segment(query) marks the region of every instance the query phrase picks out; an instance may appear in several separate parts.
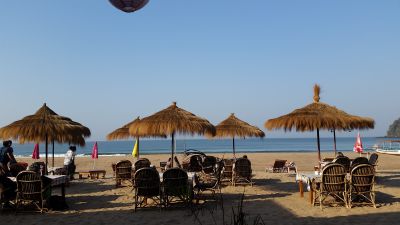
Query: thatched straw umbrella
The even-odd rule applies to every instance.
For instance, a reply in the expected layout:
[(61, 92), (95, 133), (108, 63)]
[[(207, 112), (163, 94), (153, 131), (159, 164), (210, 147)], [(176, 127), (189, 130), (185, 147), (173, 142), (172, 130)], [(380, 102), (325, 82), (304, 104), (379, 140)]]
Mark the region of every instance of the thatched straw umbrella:
[(27, 116), (20, 120), (14, 122), (0, 129), (0, 137), (4, 139), (9, 138), (17, 140), (22, 143), (33, 141), (34, 142), (45, 142), (46, 148), (46, 166), (48, 163), (48, 141), (53, 141), (53, 167), (54, 165), (54, 141), (62, 143), (66, 142), (79, 145), (84, 146), (85, 142), (84, 138), (90, 136), (90, 130), (86, 127), (74, 121), (67, 117), (60, 116), (44, 104), (34, 115)]
[(197, 116), (177, 106), (175, 101), (171, 106), (152, 115), (144, 118), (136, 124), (131, 125), (129, 129), (130, 133), (134, 133), (140, 131), (140, 133), (149, 134), (161, 134), (170, 135), (172, 139), (171, 146), (171, 158), (173, 163), (175, 149), (174, 142), (174, 137), (176, 133), (185, 134), (201, 134), (201, 135), (206, 133), (210, 135), (215, 135), (215, 127), (207, 120)]
[(131, 137), (135, 137), (137, 139), (136, 140), (138, 151), (137, 159), (139, 159), (139, 148), (140, 138), (143, 137), (161, 137), (166, 138), (166, 135), (160, 134), (147, 134), (141, 133), (137, 130), (136, 132), (130, 133), (129, 131), (129, 127), (134, 124), (138, 123), (140, 120), (140, 118), (138, 116), (136, 119), (132, 121), (117, 129), (110, 133), (106, 136), (107, 140), (114, 140), (123, 139), (127, 139)]
[(314, 87), (314, 102), (302, 108), (294, 110), (294, 111), (286, 115), (273, 119), (268, 120), (265, 124), (265, 127), (270, 130), (283, 128), (285, 131), (289, 131), (294, 128), (298, 131), (304, 132), (317, 130), (318, 158), (321, 162), (319, 131), (320, 129), (337, 130), (367, 129), (374, 128), (374, 120), (370, 118), (362, 117), (351, 115), (345, 112), (327, 104), (319, 102), (320, 87), (316, 84)]
[(232, 113), (229, 117), (221, 122), (216, 126), (215, 125), (216, 130), (216, 134), (215, 137), (231, 137), (232, 139), (233, 154), (236, 159), (235, 152), (235, 137), (243, 137), (241, 138), (250, 137), (261, 137), (261, 138), (265, 136), (265, 133), (257, 127), (249, 124), (239, 119)]

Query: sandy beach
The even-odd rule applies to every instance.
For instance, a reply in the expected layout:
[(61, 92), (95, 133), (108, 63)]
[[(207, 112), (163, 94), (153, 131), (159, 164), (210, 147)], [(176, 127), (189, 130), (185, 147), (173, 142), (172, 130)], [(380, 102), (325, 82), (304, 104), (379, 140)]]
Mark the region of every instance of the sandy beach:
[[(225, 222), (230, 224), (231, 207), (236, 206), (240, 200), (241, 194), (245, 193), (244, 210), (249, 220), (259, 215), (266, 224), (392, 224), (396, 224), (400, 218), (400, 175), (397, 157), (380, 155), (376, 191), (377, 208), (366, 206), (349, 209), (341, 206), (337, 207), (324, 207), (322, 211), (319, 207), (310, 205), (307, 191), (304, 198), (300, 197), (294, 174), (275, 174), (265, 172), (265, 167), (276, 159), (285, 159), (296, 162), (299, 171), (312, 171), (317, 160), (316, 153), (253, 153), (247, 154), (253, 166), (255, 186), (226, 186), (222, 188), (225, 212)], [(44, 215), (28, 213), (23, 213), (15, 216), (13, 212), (4, 211), (0, 216), (4, 224), (79, 224), (83, 225), (96, 224), (200, 224), (222, 224), (222, 210), (212, 201), (207, 202), (196, 210), (181, 208), (161, 210), (154, 208), (139, 209), (135, 214), (133, 210), (133, 195), (132, 188), (128, 186), (115, 189), (115, 182), (112, 177), (111, 163), (124, 159), (134, 160), (131, 156), (125, 157), (101, 157), (96, 163), (96, 168), (101, 168), (107, 171), (106, 179), (93, 180), (87, 179), (77, 179), (71, 182), (67, 190), (67, 202), (70, 209), (63, 211), (50, 211)], [(80, 157), (76, 159), (77, 171), (91, 169), (93, 165), (92, 160), (88, 157)], [(159, 165), (159, 161), (167, 159), (168, 155), (144, 155), (155, 165)], [(56, 166), (60, 166), (63, 158), (55, 158)], [(27, 158), (19, 158), (18, 161), (33, 162)], [(322, 156), (327, 157), (333, 155), (327, 153)], [(52, 191), (56, 194), (60, 191), (56, 189)], [(356, 154), (350, 154), (349, 157), (356, 157)], [(231, 157), (232, 155), (227, 154), (223, 157)], [(195, 219), (195, 213), (198, 217), (199, 221)], [(219, 157), (223, 156), (215, 154)]]

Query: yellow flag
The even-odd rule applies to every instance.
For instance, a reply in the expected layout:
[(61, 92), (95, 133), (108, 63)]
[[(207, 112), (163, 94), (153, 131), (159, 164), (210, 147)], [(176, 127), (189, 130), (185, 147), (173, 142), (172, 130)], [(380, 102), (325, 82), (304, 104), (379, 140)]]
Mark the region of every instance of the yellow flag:
[(132, 156), (137, 157), (138, 155), (138, 141), (136, 140), (132, 153)]

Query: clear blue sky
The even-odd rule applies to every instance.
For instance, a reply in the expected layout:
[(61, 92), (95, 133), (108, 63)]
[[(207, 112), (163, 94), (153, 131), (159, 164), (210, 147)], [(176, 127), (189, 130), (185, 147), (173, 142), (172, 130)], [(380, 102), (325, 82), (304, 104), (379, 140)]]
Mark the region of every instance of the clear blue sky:
[[(322, 86), (321, 100), (353, 114), (372, 117), (376, 120), (376, 129), (361, 133), (366, 136), (384, 135), (389, 125), (400, 116), (400, 1), (347, 1), (326, 1), (208, 0), (198, 1), (176, 0), (152, 0), (141, 10), (131, 14), (124, 13), (116, 9), (106, 0), (71, 0), (65, 1), (43, 0), (25, 1), (0, 1), (0, 78), (3, 106), (0, 110), (0, 126), (6, 125), (27, 115), (32, 114), (45, 102), (55, 111), (89, 127), (92, 132), (91, 140), (104, 140), (107, 133), (139, 116), (149, 115), (170, 105), (172, 101), (177, 101), (179, 106), (208, 119), (215, 125), (233, 112), (240, 118), (262, 128), (265, 121), (289, 112), (312, 102), (312, 88), (315, 82)], [(315, 136), (314, 133), (279, 132), (267, 132), (267, 137), (292, 137)], [(355, 133), (343, 133), (338, 136), (355, 136)], [(326, 131), (323, 136), (332, 135)]]

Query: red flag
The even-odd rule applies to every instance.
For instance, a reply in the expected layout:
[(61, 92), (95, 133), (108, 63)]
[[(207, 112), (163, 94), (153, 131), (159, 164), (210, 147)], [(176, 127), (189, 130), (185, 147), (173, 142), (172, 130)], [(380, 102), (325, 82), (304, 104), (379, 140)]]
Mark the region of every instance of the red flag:
[(355, 144), (353, 148), (353, 151), (359, 153), (363, 152), (363, 148), (361, 138), (359, 132), (355, 143)]
[(98, 157), (98, 146), (96, 141), (95, 143), (92, 150), (91, 158), (93, 159), (97, 159)]
[(32, 159), (39, 159), (40, 158), (39, 153), (39, 145), (37, 144), (35, 144), (34, 149), (32, 153)]

